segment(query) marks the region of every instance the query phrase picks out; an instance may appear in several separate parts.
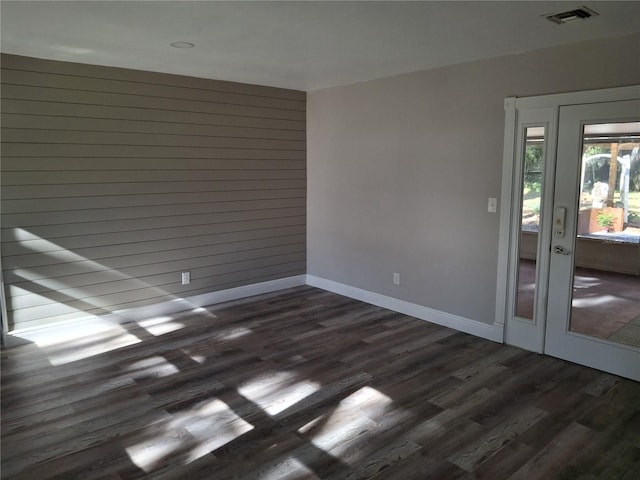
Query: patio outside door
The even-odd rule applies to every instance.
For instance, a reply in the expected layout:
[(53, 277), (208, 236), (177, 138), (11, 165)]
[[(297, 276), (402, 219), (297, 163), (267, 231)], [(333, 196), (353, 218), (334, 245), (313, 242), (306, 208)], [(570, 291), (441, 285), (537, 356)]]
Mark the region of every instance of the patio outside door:
[(554, 189), (549, 222), (551, 246), (548, 267), (548, 283), (544, 340), (544, 350), (547, 354), (640, 381), (640, 99), (613, 102), (563, 106), (559, 108)]

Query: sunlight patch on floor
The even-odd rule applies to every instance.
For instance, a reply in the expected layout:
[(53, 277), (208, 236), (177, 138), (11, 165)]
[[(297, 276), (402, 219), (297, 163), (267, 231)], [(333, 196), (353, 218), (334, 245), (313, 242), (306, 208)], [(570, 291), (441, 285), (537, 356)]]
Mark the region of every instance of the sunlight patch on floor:
[(206, 360), (206, 357), (203, 355), (189, 355), (189, 358), (199, 364), (204, 364)]
[(298, 459), (289, 457), (269, 465), (260, 471), (257, 477), (252, 476), (252, 478), (256, 478), (260, 480), (285, 480), (316, 479), (318, 478), (311, 469)]
[(596, 287), (602, 284), (602, 280), (596, 277), (590, 277), (582, 275), (575, 275), (574, 280), (574, 288), (587, 288)]
[(168, 316), (163, 316), (159, 317), (155, 317), (138, 321), (138, 325), (145, 329), (154, 336), (158, 336), (179, 330), (185, 327), (185, 325), (179, 322), (174, 321), (174, 317)]
[(349, 451), (353, 442), (362, 439), (362, 436), (367, 436), (374, 432), (379, 426), (366, 412), (379, 416), (383, 416), (384, 412), (392, 408), (393, 401), (387, 396), (370, 387), (366, 386), (360, 389), (341, 401), (337, 408), (317, 418), (298, 429), (298, 433), (303, 434), (307, 438), (317, 447), (346, 462), (355, 460), (344, 455)]
[(221, 400), (216, 398), (202, 403), (196, 408), (189, 412), (185, 412), (178, 417), (177, 424), (182, 426), (198, 440), (198, 448), (194, 450), (197, 456), (213, 451), (228, 443), (255, 428), (235, 413), (228, 405)]
[[(88, 358), (141, 342), (139, 338), (127, 332), (125, 328), (110, 321), (99, 318), (57, 325), (49, 328), (36, 329), (31, 331), (20, 332), (17, 336), (35, 343), (40, 347), (52, 365), (61, 365)], [(95, 340), (87, 343), (91, 339)]]
[(174, 414), (172, 420), (160, 422), (150, 426), (144, 433), (142, 440), (126, 448), (127, 453), (133, 463), (146, 472), (150, 473), (169, 458), (179, 456), (181, 464), (188, 464), (216, 450), (253, 429), (252, 425), (241, 418), (225, 403), (219, 399), (215, 398), (200, 403), (190, 409)]
[(184, 430), (176, 430), (169, 428), (163, 428), (159, 432), (159, 426), (155, 426), (149, 431), (144, 440), (131, 446), (124, 448), (132, 463), (148, 473), (181, 448), (186, 443), (189, 441), (188, 436)]
[(206, 308), (202, 307), (197, 307), (190, 310), (190, 313), (200, 315), (209, 316), (213, 318), (217, 318), (217, 316), (211, 312), (211, 311)]
[(154, 356), (137, 361), (127, 366), (125, 370), (129, 372), (132, 372), (135, 378), (159, 378), (168, 376), (179, 373), (179, 369), (174, 365), (167, 361), (164, 357), (158, 356)]
[(230, 340), (239, 338), (248, 335), (252, 334), (252, 330), (244, 327), (235, 327), (220, 335), (225, 340)]
[(611, 303), (615, 303), (621, 300), (613, 295), (597, 295), (599, 296), (588, 298), (574, 298), (571, 305), (575, 308), (587, 308), (600, 305), (605, 305)]
[(238, 392), (256, 404), (270, 415), (274, 416), (299, 402), (308, 396), (318, 391), (320, 386), (317, 383), (305, 380), (301, 381), (295, 379), (295, 375), (290, 372), (272, 372), (257, 378), (253, 378), (245, 382), (238, 387)]

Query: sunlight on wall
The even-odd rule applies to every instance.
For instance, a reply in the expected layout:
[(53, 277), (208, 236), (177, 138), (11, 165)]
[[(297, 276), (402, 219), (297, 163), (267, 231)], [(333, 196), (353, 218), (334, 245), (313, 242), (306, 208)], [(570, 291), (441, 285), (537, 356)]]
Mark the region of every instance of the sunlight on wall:
[[(67, 295), (76, 298), (81, 298), (86, 296), (82, 288), (76, 287), (70, 287), (65, 281), (60, 279), (65, 277), (51, 278), (42, 278), (33, 274), (27, 269), (20, 268), (13, 271), (15, 275), (27, 281), (55, 291), (62, 291)], [(124, 280), (129, 279), (129, 277), (118, 272), (113, 271), (109, 271), (110, 281)], [(100, 273), (105, 273), (104, 271)]]
[[(17, 265), (13, 268), (5, 266), (17, 280), (13, 280), (8, 290), (9, 306), (13, 298), (20, 299), (20, 307), (15, 307), (10, 317), (16, 326), (44, 320), (52, 322), (78, 320), (83, 317), (92, 318), (102, 315), (127, 313), (126, 309), (116, 309), (117, 294), (138, 290), (145, 292), (145, 298), (157, 297), (157, 303), (173, 300), (183, 303), (184, 309), (193, 308), (193, 305), (179, 297), (140, 279), (126, 274), (105, 264), (87, 258), (50, 241), (42, 238), (22, 228), (11, 228), (8, 234), (9, 238), (13, 237), (26, 251), (20, 255), (37, 254), (36, 260), (31, 260), (33, 267), (29, 265)], [(44, 266), (48, 272), (55, 265), (72, 265), (74, 273), (50, 278), (37, 269)], [(84, 275), (92, 275), (92, 289), (81, 285), (73, 285), (72, 279), (76, 282)], [(168, 326), (156, 328), (156, 336), (171, 331)], [(30, 307), (39, 307), (36, 314)]]
[(319, 384), (305, 380), (299, 381), (295, 379), (296, 375), (290, 372), (271, 372), (256, 378), (251, 379), (245, 382), (238, 387), (239, 393), (258, 405), (271, 416), (275, 415), (287, 409), (306, 397), (316, 392), (319, 388)]

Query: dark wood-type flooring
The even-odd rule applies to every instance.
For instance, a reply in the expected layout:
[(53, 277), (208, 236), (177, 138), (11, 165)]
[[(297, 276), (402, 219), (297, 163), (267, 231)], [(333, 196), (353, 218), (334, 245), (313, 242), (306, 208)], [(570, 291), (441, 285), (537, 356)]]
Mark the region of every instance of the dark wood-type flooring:
[(590, 479), (637, 480), (640, 476), (640, 383), (485, 340), (310, 287), (301, 287), (177, 315), (103, 328), (89, 335), (80, 331), (2, 350), (2, 479), (244, 479), (251, 480), (346, 479), (472, 479), (513, 480)]

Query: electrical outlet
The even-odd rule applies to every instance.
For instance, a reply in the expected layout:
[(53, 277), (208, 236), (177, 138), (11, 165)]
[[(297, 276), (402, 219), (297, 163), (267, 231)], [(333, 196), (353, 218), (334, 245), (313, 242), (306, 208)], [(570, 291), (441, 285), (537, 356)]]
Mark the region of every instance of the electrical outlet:
[(186, 271), (188, 272), (183, 272), (181, 273), (181, 277), (182, 285), (185, 285), (190, 284), (190, 272)]
[(393, 273), (393, 281), (394, 285), (399, 285), (400, 283), (400, 274), (398, 273)]

